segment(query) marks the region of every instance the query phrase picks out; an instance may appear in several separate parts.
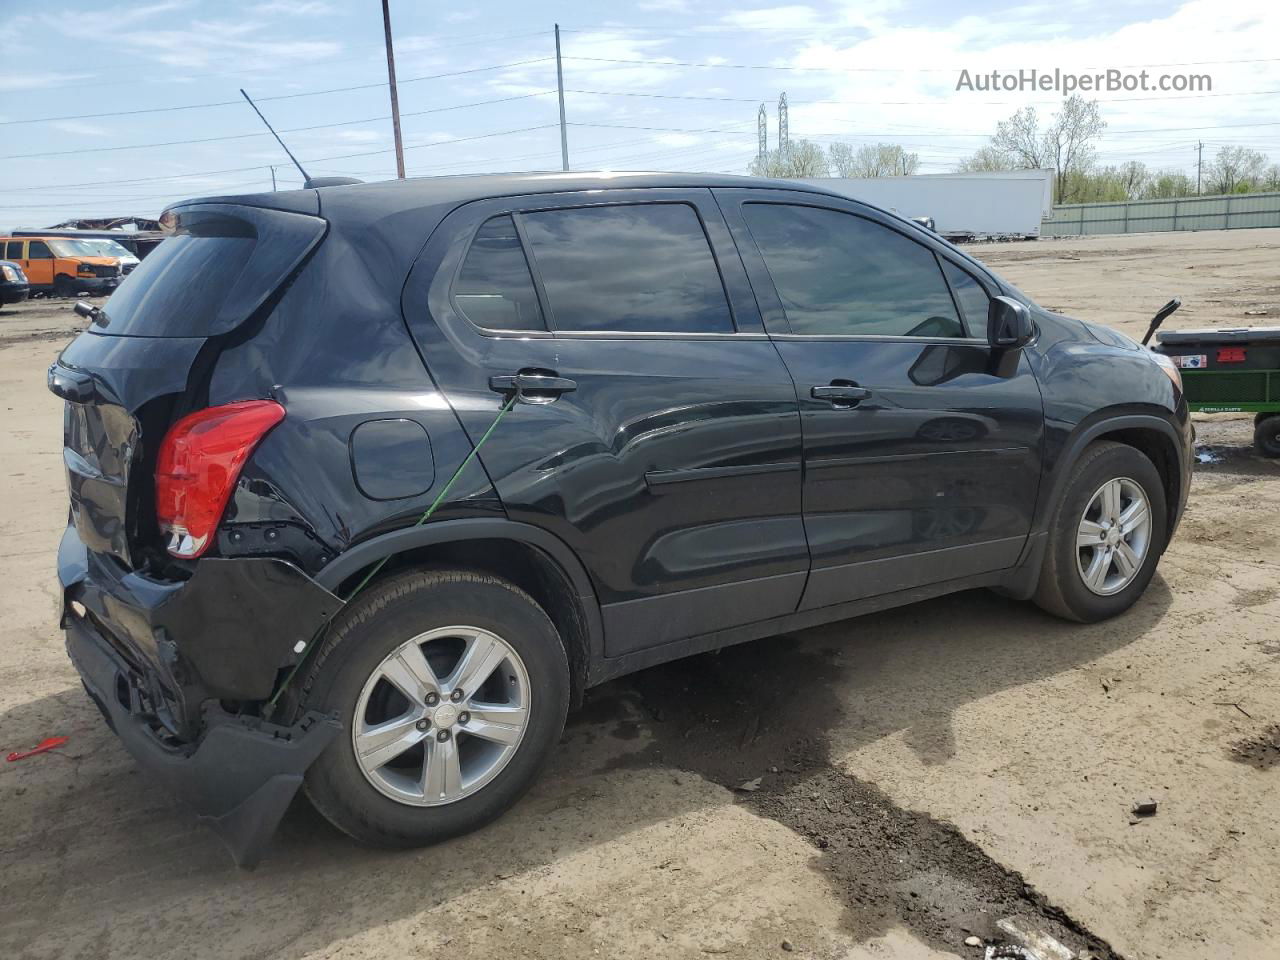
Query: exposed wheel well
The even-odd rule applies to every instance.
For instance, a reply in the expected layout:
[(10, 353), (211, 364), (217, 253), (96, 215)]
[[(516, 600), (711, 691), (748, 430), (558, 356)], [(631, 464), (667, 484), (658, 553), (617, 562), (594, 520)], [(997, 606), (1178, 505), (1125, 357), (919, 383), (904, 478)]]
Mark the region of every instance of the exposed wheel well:
[[(508, 580), (529, 594), (543, 609), (556, 627), (566, 648), (571, 677), (571, 702), (575, 707), (581, 703), (589, 661), (589, 636), (586, 617), (569, 578), (554, 560), (536, 547), (517, 540), (489, 538), (448, 542), (410, 549), (394, 555), (380, 568), (371, 583), (400, 571), (414, 567), (453, 567), (488, 573)], [(364, 568), (351, 576), (334, 591), (338, 596), (347, 597), (361, 582), (370, 568)]]
[(1163, 433), (1157, 429), (1127, 428), (1104, 433), (1094, 438), (1094, 442), (1105, 440), (1122, 443), (1137, 449), (1151, 460), (1161, 477), (1164, 488), (1168, 516), (1166, 529), (1172, 532), (1180, 501), (1180, 473), (1176, 445)]

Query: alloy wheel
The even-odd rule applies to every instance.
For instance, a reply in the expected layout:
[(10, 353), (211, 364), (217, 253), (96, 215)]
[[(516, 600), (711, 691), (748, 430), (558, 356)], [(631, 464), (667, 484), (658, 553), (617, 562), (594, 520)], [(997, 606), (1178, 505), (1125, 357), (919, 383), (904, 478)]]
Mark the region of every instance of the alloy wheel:
[(1080, 519), (1077, 534), (1077, 570), (1086, 587), (1095, 594), (1109, 596), (1121, 591), (1135, 579), (1142, 567), (1150, 548), (1152, 523), (1150, 504), (1142, 487), (1130, 478), (1117, 478), (1106, 481), (1091, 497)]
[(495, 633), (471, 626), (449, 626), (423, 633), (403, 643), (382, 660), (365, 683), (357, 701), (352, 726), (352, 745), (357, 763), (367, 780), (380, 792), (398, 802), (415, 806), (438, 806), (455, 802), (479, 791), (506, 767), (519, 747), (528, 724), (531, 693), (526, 667), (513, 647)]

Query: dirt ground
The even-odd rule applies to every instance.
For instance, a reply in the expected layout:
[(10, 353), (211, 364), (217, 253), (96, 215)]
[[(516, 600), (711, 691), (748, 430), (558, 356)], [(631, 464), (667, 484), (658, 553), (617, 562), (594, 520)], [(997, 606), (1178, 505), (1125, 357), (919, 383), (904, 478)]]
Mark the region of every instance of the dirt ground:
[[(254, 873), (240, 872), (190, 814), (144, 780), (84, 695), (60, 645), (53, 560), (66, 509), (60, 457), (60, 405), (44, 390), (44, 371), (79, 322), (56, 301), (0, 310), (0, 753), (28, 747), (53, 734), (71, 737), (62, 750), (0, 767), (0, 957), (247, 958), (782, 956), (872, 958), (981, 957), (965, 937), (997, 938), (996, 920), (1012, 916), (1092, 955), (1167, 960), (1280, 956), (1280, 726), (1280, 465), (1252, 454), (1248, 417), (1201, 418), (1197, 429), (1216, 461), (1199, 467), (1188, 513), (1146, 597), (1124, 617), (1094, 626), (1070, 625), (985, 592), (967, 593), (681, 661), (596, 689), (572, 719), (553, 767), (519, 807), (487, 830), (428, 850), (394, 854), (355, 847), (300, 802), (289, 814), (270, 858)], [(1280, 322), (1280, 230), (1051, 240), (969, 248), (1044, 304), (1140, 335), (1151, 312), (1175, 293), (1186, 303), (1170, 327)], [(1158, 815), (1132, 823), (1132, 802), (1155, 798)]]

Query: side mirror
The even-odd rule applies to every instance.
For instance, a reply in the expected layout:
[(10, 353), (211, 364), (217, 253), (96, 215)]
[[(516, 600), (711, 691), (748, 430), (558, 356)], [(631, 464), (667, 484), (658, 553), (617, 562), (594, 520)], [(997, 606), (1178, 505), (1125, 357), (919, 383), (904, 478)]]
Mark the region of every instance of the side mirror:
[(987, 329), (987, 338), (991, 348), (1006, 349), (1017, 349), (1027, 344), (1035, 333), (1029, 309), (1023, 304), (1007, 296), (997, 296), (990, 301)]

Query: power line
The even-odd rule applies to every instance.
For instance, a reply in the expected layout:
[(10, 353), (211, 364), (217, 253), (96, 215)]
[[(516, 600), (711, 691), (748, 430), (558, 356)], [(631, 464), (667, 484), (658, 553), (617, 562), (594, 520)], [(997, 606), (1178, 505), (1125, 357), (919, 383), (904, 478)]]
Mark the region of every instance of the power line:
[[(760, 97), (736, 97), (658, 94), (622, 91), (607, 91), (566, 88), (566, 93), (650, 99), (742, 103), (759, 103)], [(789, 98), (792, 104), (848, 105), (869, 106), (919, 106), (942, 107), (948, 105), (948, 100), (913, 100), (909, 101), (826, 99), (809, 99)], [(1165, 96), (1107, 98), (1098, 98), (1101, 104), (1125, 102), (1177, 100), (1220, 97), (1257, 96), (1280, 94), (1280, 90), (1225, 93), (1176, 94)], [(1061, 98), (1046, 100), (1032, 100), (964, 101), (976, 105), (1015, 105), (1036, 103), (1049, 104), (1061, 104)]]
[[(706, 62), (629, 58), (613, 58), (565, 55), (563, 59), (594, 62), (662, 66), (727, 69), (836, 73), (864, 72), (875, 73), (908, 73), (931, 72), (955, 73), (962, 68), (946, 67), (921, 67), (915, 66), (903, 68), (869, 67), (815, 67), (792, 65), (762, 64), (746, 64), (723, 62)], [(1249, 59), (1149, 64), (1123, 64), (1117, 65), (1081, 67), (1080, 71), (1122, 68), (1143, 68), (1280, 62), (1280, 58)]]
[[(72, 120), (95, 119), (218, 107), (243, 104), (241, 99), (223, 101), (81, 115), (73, 115), (0, 121), (0, 126)], [(401, 84), (459, 76), (544, 62), (554, 58), (540, 57), (519, 61), (416, 77), (400, 80)], [(379, 88), (386, 86), (386, 81), (381, 82), (271, 96), (259, 98), (259, 102), (277, 101), (359, 90)]]
[[(247, 69), (251, 72), (259, 72), (262, 68), (255, 64), (245, 65), (242, 57), (228, 57), (208, 61), (206, 65), (225, 63), (235, 65), (236, 69), (194, 74), (179, 72), (176, 76), (183, 82), (216, 77), (236, 77), (243, 81)], [(154, 79), (170, 84), (176, 75), (169, 71), (156, 78), (145, 75), (135, 75), (127, 80), (48, 85), (39, 87), (39, 91), (112, 87), (124, 85), (136, 87), (139, 82), (148, 82)], [(506, 40), (545, 35), (546, 30), (539, 30), (493, 37), (468, 35), (475, 38), (463, 42), (431, 46), (427, 52), (432, 53), (484, 43), (488, 44)], [(345, 57), (338, 59), (325, 59), (298, 65), (302, 67), (329, 67), (350, 63), (365, 62), (370, 59), (367, 54), (357, 57)], [(80, 68), (98, 73), (119, 74), (119, 64), (108, 66)], [(371, 50), (383, 46), (379, 43), (362, 45)], [(279, 70), (279, 64), (272, 64), (267, 70)]]
[[(0, 156), (0, 160), (23, 159), (73, 155), (197, 144), (255, 138), (270, 135), (263, 132), (252, 133), (150, 143), (77, 149), (26, 154)], [(521, 100), (556, 93), (555, 89), (507, 97), (441, 107), (401, 114), (402, 117), (411, 117)], [(388, 120), (390, 116), (379, 116), (280, 130), (281, 134), (302, 132)]]
[[(1280, 126), (1280, 121), (1206, 126), (1151, 128), (1108, 131), (1103, 136), (1126, 135), (1139, 135), (1151, 133)], [(740, 132), (715, 128), (688, 128), (581, 122), (570, 122), (570, 126), (575, 126), (685, 133), (736, 133)], [(990, 131), (966, 133), (937, 131), (923, 134), (915, 134), (899, 131), (857, 133), (856, 138), (871, 138), (875, 137), (894, 138), (917, 137), (956, 137), (961, 138), (990, 137)], [(815, 138), (825, 137), (848, 138), (850, 134), (830, 133), (807, 133), (806, 137)]]
[[(137, 178), (126, 180), (110, 180), (70, 184), (52, 184), (48, 185), (0, 188), (4, 192), (24, 192), (63, 189), (77, 187), (90, 187), (179, 180), (196, 177), (270, 169), (270, 164), (259, 165), (208, 171), (195, 171), (156, 177)], [(559, 126), (552, 123), (465, 137), (407, 145), (405, 149), (420, 149), (517, 134)], [(393, 149), (382, 149), (325, 157), (304, 159), (304, 162), (322, 163), (328, 161), (393, 153)]]

